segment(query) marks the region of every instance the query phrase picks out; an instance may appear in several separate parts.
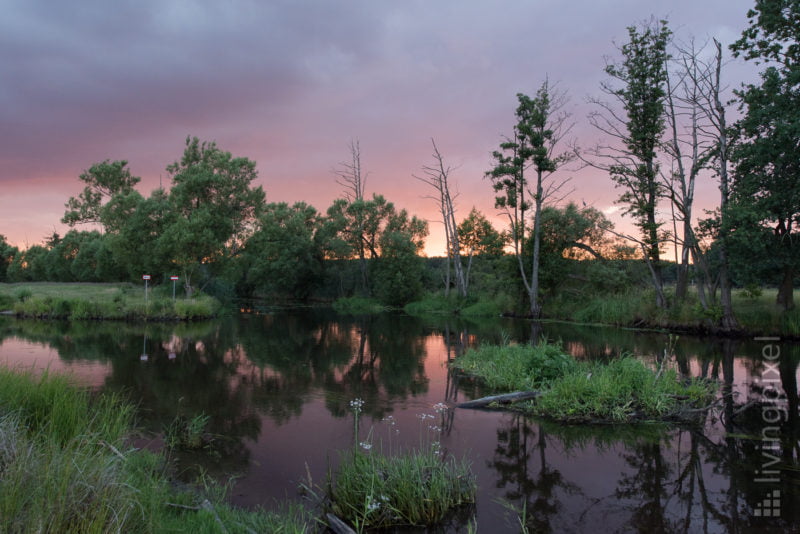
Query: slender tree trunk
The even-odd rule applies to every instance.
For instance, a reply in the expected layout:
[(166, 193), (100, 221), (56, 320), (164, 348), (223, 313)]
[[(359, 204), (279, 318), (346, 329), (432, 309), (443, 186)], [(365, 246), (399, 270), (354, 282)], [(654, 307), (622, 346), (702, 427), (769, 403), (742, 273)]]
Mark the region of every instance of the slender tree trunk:
[(720, 221), (719, 252), (720, 264), (719, 268), (720, 290), (720, 297), (722, 310), (721, 327), (725, 330), (734, 330), (740, 327), (733, 311), (731, 282), (729, 275), (729, 262), (727, 244), (727, 238), (729, 233), (728, 216), (729, 188), (728, 165), (728, 151), (727, 126), (725, 108), (720, 98), (722, 54), (721, 43), (715, 39), (714, 42), (716, 50), (715, 67), (712, 88), (711, 106), (715, 117), (718, 130), (718, 155), (720, 190)]
[(540, 252), (541, 230), (540, 223), (543, 200), (542, 177), (542, 171), (537, 171), (537, 183), (533, 231), (533, 243), (532, 268), (529, 293), (530, 303), (530, 311), (532, 319), (537, 320), (541, 318), (541, 306), (538, 299), (539, 287)]
[(776, 303), (781, 307), (783, 311), (788, 311), (794, 309), (793, 290), (794, 268), (790, 266), (784, 266), (783, 271), (783, 277), (778, 289)]

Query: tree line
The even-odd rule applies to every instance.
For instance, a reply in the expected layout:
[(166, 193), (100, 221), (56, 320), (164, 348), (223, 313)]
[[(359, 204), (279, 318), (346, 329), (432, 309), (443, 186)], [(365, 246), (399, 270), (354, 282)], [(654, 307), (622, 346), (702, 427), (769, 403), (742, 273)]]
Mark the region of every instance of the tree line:
[[(777, 303), (784, 311), (794, 308), (793, 289), (800, 262), (797, 243), (800, 220), (800, 175), (798, 165), (800, 82), (800, 0), (758, 0), (747, 14), (749, 26), (729, 48), (733, 55), (764, 66), (757, 83), (743, 85), (728, 93), (724, 84), (725, 48), (716, 40), (704, 45), (676, 39), (665, 20), (652, 20), (628, 27), (628, 40), (604, 66), (605, 77), (588, 119), (600, 141), (585, 149), (565, 142), (572, 125), (565, 90), (545, 79), (533, 96), (518, 94), (512, 133), (500, 141), (485, 176), (495, 193), (495, 206), (508, 222), (497, 231), (484, 214), (474, 210), (458, 222), (458, 199), (451, 182), (453, 171), (432, 139), (432, 160), (414, 177), (427, 186), (445, 228), (446, 254), (435, 272), (420, 257), (429, 224), (376, 193), (368, 196), (358, 141), (351, 141), (349, 159), (334, 172), (343, 192), (323, 213), (307, 203), (267, 203), (252, 159), (233, 156), (213, 143), (188, 137), (182, 158), (167, 167), (172, 187), (142, 196), (125, 160), (96, 163), (80, 175), (84, 191), (68, 200), (62, 221), (73, 228), (64, 237), (54, 233), (42, 244), (19, 251), (0, 238), (0, 281), (49, 280), (105, 281), (137, 279), (145, 272), (157, 279), (178, 273), (188, 294), (198, 288), (242, 295), (278, 295), (302, 299), (312, 297), (321, 285), (338, 285), (337, 295), (371, 295), (390, 305), (403, 305), (436, 286), (463, 299), (486, 290), (488, 277), (501, 277), (510, 292), (525, 295), (527, 315), (540, 317), (543, 296), (558, 290), (570, 276), (592, 282), (601, 291), (646, 278), (659, 309), (690, 299), (688, 287), (693, 280), (699, 305), (726, 329), (737, 328), (731, 297), (734, 284), (773, 282), (778, 286)], [(620, 233), (596, 208), (563, 202), (571, 191), (563, 169), (570, 162), (603, 170), (620, 192), (618, 203), (635, 224), (636, 234)], [(697, 183), (712, 180), (720, 192), (716, 208), (698, 217), (694, 204)], [(635, 274), (623, 262), (635, 258), (643, 265)], [(674, 263), (664, 259), (668, 243), (677, 250)], [(92, 224), (96, 230), (77, 231), (81, 224)]]

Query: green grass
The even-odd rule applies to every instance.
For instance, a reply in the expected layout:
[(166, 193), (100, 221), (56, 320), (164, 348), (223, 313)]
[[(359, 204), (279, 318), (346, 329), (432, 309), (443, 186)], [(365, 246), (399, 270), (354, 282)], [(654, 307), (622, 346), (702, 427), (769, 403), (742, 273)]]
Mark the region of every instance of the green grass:
[[(686, 301), (672, 305), (666, 310), (658, 309), (655, 305), (654, 291), (650, 289), (639, 289), (621, 293), (589, 296), (578, 299), (563, 294), (546, 302), (544, 309), (545, 317), (578, 322), (630, 326), (643, 326), (661, 328), (677, 328), (704, 329), (715, 323), (721, 314), (721, 309), (718, 305), (704, 311), (693, 288), (689, 294)], [(732, 295), (734, 314), (744, 331), (757, 335), (789, 335), (800, 336), (800, 308), (785, 313), (775, 305), (776, 289), (761, 289), (756, 296), (745, 290), (734, 290)], [(674, 289), (666, 287), (666, 294), (671, 301)]]
[(376, 314), (385, 312), (388, 308), (375, 299), (363, 297), (347, 297), (338, 299), (333, 303), (333, 307), (336, 312), (341, 314), (364, 315)]
[(711, 401), (715, 389), (709, 384), (694, 380), (687, 382), (680, 380), (674, 369), (666, 368), (657, 372), (639, 360), (626, 356), (607, 362), (580, 362), (563, 353), (557, 345), (542, 343), (533, 347), (520, 345), (486, 346), (468, 352), (454, 361), (453, 366), (483, 380), (492, 391), (499, 393), (535, 390), (543, 394), (534, 401), (521, 403), (516, 406), (532, 414), (564, 422), (630, 422), (646, 420), (685, 419), (686, 410)]
[(112, 396), (93, 396), (70, 385), (64, 377), (46, 375), (38, 378), (0, 368), (0, 514), (3, 532), (103, 533), (108, 532), (148, 533), (153, 532), (310, 532), (312, 522), (304, 511), (298, 508), (290, 508), (281, 512), (247, 511), (235, 509), (223, 503), (224, 491), (211, 484), (202, 485), (198, 492), (178, 491), (167, 477), (167, 464), (162, 456), (146, 451), (126, 449), (125, 438), (131, 431), (132, 408)]
[(473, 317), (495, 317), (512, 308), (510, 299), (502, 297), (496, 297), (477, 300), (471, 297), (463, 298), (453, 295), (446, 297), (441, 294), (430, 294), (422, 299), (408, 304), (404, 307), (404, 311), (410, 315), (416, 316), (437, 315), (457, 315)]
[(464, 304), (462, 300), (454, 296), (446, 297), (442, 295), (429, 295), (420, 300), (409, 303), (403, 308), (407, 314), (415, 316), (432, 315), (449, 315), (458, 314)]
[(565, 354), (558, 345), (543, 343), (535, 346), (521, 345), (484, 345), (476, 349), (470, 349), (454, 361), (454, 367), (468, 374), (480, 377), (490, 389), (500, 392), (506, 392), (522, 390), (536, 390), (548, 384), (553, 380), (562, 376), (576, 367), (578, 363), (570, 356)]
[(369, 529), (406, 525), (417, 526), (431, 526), (441, 522), (458, 506), (474, 503), (477, 489), (476, 483), (467, 463), (450, 458), (442, 458), (437, 447), (431, 446), (423, 450), (392, 456), (356, 451), (345, 453), (333, 480), (329, 481), (330, 509), (336, 516), (352, 525), (359, 532)]
[(6, 306), (19, 316), (38, 318), (61, 318), (75, 320), (95, 320), (99, 319), (120, 320), (188, 320), (214, 317), (220, 310), (220, 302), (209, 296), (200, 294), (190, 299), (177, 299), (174, 303), (171, 297), (157, 296), (151, 291), (146, 301), (143, 289), (129, 284), (51, 283), (27, 283), (23, 284), (0, 284), (0, 302), (7, 302)]
[(571, 372), (554, 382), (530, 408), (533, 414), (566, 422), (606, 421), (615, 422), (627, 422), (641, 420), (659, 420), (681, 418), (685, 409), (696, 407), (709, 401), (714, 391), (707, 385), (698, 381), (682, 382), (673, 369), (668, 369), (659, 375), (639, 360), (632, 357), (622, 357), (607, 363), (595, 362), (583, 363)]

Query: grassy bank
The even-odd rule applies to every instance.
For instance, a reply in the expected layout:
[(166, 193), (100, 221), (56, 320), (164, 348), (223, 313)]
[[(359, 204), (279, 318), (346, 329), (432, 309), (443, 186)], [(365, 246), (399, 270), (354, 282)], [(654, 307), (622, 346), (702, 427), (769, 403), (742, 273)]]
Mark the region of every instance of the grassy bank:
[(179, 297), (173, 301), (170, 288), (160, 287), (150, 291), (146, 300), (143, 288), (127, 284), (63, 283), (42, 283), (0, 284), (0, 308), (11, 311), (18, 316), (34, 318), (53, 318), (77, 320), (190, 320), (214, 317), (220, 311), (220, 303), (214, 298), (201, 294), (188, 299)]
[(564, 422), (630, 422), (646, 420), (659, 420), (686, 419), (685, 415), (699, 406), (707, 404), (713, 394), (713, 387), (707, 383), (681, 380), (674, 369), (666, 368), (655, 370), (635, 358), (623, 357), (607, 362), (587, 362), (577, 361), (562, 352), (558, 346), (546, 343), (535, 346), (485, 346), (468, 351), (452, 363), (455, 367), (482, 380), (495, 393), (536, 390), (542, 393), (536, 400), (518, 404), (517, 408), (532, 414)]
[(311, 532), (310, 522), (302, 510), (296, 509), (280, 513), (262, 511), (248, 512), (232, 508), (222, 502), (223, 494), (217, 489), (206, 485), (206, 492), (179, 491), (169, 482), (167, 464), (162, 456), (145, 451), (127, 449), (125, 439), (131, 431), (132, 408), (111, 396), (93, 397), (70, 386), (64, 378), (49, 376), (38, 378), (0, 368), (0, 516), (3, 520), (3, 530), (10, 532), (52, 532), (75, 533), (128, 532), (134, 533), (167, 532)]
[[(358, 447), (342, 453), (342, 461), (321, 492), (315, 513), (296, 505), (284, 504), (275, 511), (235, 509), (226, 503), (225, 489), (203, 477), (192, 490), (178, 489), (170, 480), (170, 464), (162, 454), (129, 448), (128, 439), (133, 433), (134, 408), (111, 395), (92, 395), (69, 384), (66, 377), (20, 373), (0, 368), (0, 531), (77, 533), (262, 532), (301, 533), (316, 532), (331, 519), (325, 513), (333, 514), (359, 531), (399, 525), (430, 526), (445, 520), (457, 507), (475, 502), (476, 483), (467, 463), (442, 454), (438, 441), (416, 450), (384, 455), (380, 450), (365, 452)], [(192, 449), (201, 446), (208, 417), (200, 416), (185, 420), (177, 419), (166, 430), (164, 438), (167, 447)], [(363, 403), (353, 401), (356, 422)]]
[[(702, 332), (711, 331), (721, 315), (721, 309), (717, 307), (707, 311), (702, 309), (695, 294), (690, 294), (685, 302), (671, 305), (667, 310), (655, 307), (655, 298), (652, 290), (631, 290), (624, 293), (600, 295), (575, 299), (563, 294), (544, 303), (544, 313), (547, 318), (586, 323), (607, 324), (625, 326), (638, 326)], [(755, 293), (745, 290), (734, 290), (732, 295), (734, 313), (744, 334), (800, 336), (800, 308), (785, 313), (775, 305), (776, 289), (764, 289)]]

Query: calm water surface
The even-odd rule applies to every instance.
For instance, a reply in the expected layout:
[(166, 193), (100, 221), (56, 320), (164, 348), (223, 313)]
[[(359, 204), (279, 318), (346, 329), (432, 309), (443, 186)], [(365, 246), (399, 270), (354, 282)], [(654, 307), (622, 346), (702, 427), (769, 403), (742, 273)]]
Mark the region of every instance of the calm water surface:
[[(236, 505), (274, 507), (277, 501), (300, 498), (299, 483), (323, 484), (328, 469), (337, 465), (340, 452), (356, 446), (350, 400), (364, 400), (358, 439), (390, 453), (438, 440), (446, 452), (470, 459), (480, 491), (475, 509), (465, 510), (440, 531), (461, 533), (472, 520), (483, 533), (519, 532), (521, 518), (533, 532), (800, 532), (800, 454), (797, 383), (800, 346), (779, 340), (724, 340), (548, 323), (532, 334), (559, 341), (578, 359), (610, 358), (624, 351), (653, 362), (665, 354), (682, 375), (719, 380), (728, 400), (711, 413), (702, 431), (656, 425), (626, 426), (563, 426), (507, 413), (458, 409), (455, 404), (483, 395), (476, 383), (450, 372), (447, 362), (470, 346), (485, 342), (528, 341), (532, 335), (530, 322), (497, 319), (476, 321), (422, 320), (395, 314), (356, 319), (315, 310), (248, 314), (209, 323), (146, 326), (117, 323), (61, 323), (0, 318), (0, 365), (71, 372), (74, 382), (97, 390), (122, 392), (140, 406), (139, 424), (147, 433), (143, 443), (157, 448), (161, 430), (178, 416), (209, 415), (213, 446), (202, 452), (176, 458), (182, 477), (190, 481), (201, 469), (220, 480), (237, 477), (230, 498)], [(442, 414), (433, 409), (438, 402), (449, 406)]]

